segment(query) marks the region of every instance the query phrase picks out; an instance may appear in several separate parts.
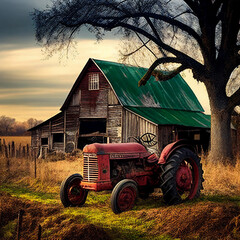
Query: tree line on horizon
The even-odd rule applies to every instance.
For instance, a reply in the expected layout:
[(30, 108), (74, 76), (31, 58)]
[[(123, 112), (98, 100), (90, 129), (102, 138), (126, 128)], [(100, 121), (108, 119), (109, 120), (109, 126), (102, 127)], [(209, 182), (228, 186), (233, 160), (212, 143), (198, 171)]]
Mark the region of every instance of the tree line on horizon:
[(26, 121), (21, 122), (15, 120), (17, 119), (13, 118), (3, 115), (1, 115), (0, 118), (0, 136), (16, 136), (29, 135), (27, 131), (29, 129), (43, 122), (42, 120), (38, 120), (34, 118), (30, 118)]

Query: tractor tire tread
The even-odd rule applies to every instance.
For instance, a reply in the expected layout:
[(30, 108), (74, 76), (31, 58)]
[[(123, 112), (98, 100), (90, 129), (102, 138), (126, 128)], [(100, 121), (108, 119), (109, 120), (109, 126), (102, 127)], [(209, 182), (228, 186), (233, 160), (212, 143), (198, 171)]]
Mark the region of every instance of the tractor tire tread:
[(160, 176), (161, 182), (160, 188), (162, 189), (163, 194), (163, 198), (166, 203), (170, 205), (177, 204), (182, 202), (182, 198), (178, 192), (176, 182), (176, 173), (178, 168), (183, 160), (189, 158), (193, 159), (197, 167), (199, 175), (199, 179), (196, 193), (193, 197), (194, 198), (198, 197), (200, 194), (200, 192), (203, 188), (202, 182), (204, 181), (203, 174), (202, 165), (200, 162), (201, 159), (193, 152), (190, 149), (186, 148), (180, 148), (175, 151), (170, 157), (168, 161), (161, 167), (162, 171), (161, 178)]

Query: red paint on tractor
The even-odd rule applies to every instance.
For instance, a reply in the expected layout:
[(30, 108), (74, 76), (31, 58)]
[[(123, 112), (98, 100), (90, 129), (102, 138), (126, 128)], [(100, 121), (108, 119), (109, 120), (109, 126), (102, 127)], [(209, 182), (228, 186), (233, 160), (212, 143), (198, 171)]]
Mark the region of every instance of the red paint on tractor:
[(165, 147), (161, 153), (158, 163), (159, 164), (165, 164), (167, 160), (173, 152), (180, 148), (184, 147), (189, 149), (193, 151), (194, 152), (196, 152), (194, 146), (187, 140), (181, 139), (183, 140), (178, 140), (170, 144), (169, 144)]
[(158, 163), (161, 164), (165, 164), (168, 156), (169, 154), (169, 153), (173, 147), (175, 143), (174, 141), (173, 143), (169, 144), (165, 147), (161, 153)]
[(101, 181), (110, 181), (110, 171), (109, 156), (107, 155), (98, 155), (98, 172), (99, 170), (98, 175), (99, 173), (98, 178), (98, 180)]
[[(128, 154), (132, 153), (137, 154), (137, 153), (142, 154), (149, 154), (145, 147), (142, 145), (138, 143), (119, 143), (105, 144), (93, 143), (95, 144), (90, 144), (85, 146), (83, 150), (83, 152), (90, 153), (103, 154), (118, 153), (118, 158), (125, 158), (127, 156), (122, 155), (122, 156), (119, 154), (124, 153)], [(132, 154), (128, 157), (131, 158), (132, 158)]]
[(193, 171), (192, 178), (192, 183), (194, 187), (191, 190), (189, 194), (188, 199), (190, 200), (194, 198), (198, 190), (199, 184), (199, 170), (197, 165), (195, 161), (191, 158), (190, 157), (187, 161), (189, 164), (190, 162), (190, 164), (193, 169), (191, 170), (193, 170), (192, 173)]
[(133, 187), (129, 186), (120, 191), (118, 197), (117, 201), (118, 201), (119, 208), (121, 212), (129, 210), (134, 206), (135, 200), (137, 196), (137, 192), (136, 191)]
[(112, 183), (108, 181), (106, 182), (100, 182), (94, 183), (96, 182), (92, 183), (94, 182), (86, 182), (82, 181), (81, 183), (81, 187), (83, 187), (85, 189), (96, 191), (108, 190), (112, 190), (113, 188)]
[(192, 173), (190, 169), (186, 163), (184, 162), (183, 162), (178, 169), (176, 175), (176, 180), (177, 188), (181, 191), (189, 191), (191, 189), (192, 179)]

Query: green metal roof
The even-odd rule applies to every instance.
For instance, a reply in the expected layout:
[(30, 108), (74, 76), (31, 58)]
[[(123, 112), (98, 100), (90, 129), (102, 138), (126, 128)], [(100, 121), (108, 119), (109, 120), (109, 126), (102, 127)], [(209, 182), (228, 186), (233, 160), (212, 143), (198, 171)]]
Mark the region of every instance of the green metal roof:
[(146, 85), (138, 88), (138, 82), (145, 73), (146, 73), (147, 69), (145, 68), (136, 67), (107, 61), (97, 60), (93, 60), (98, 66), (106, 77), (112, 86), (119, 100), (123, 106), (136, 107), (152, 107), (164, 109), (168, 109), (203, 112), (204, 110), (195, 95), (191, 89), (181, 76), (179, 75), (167, 81), (162, 82), (158, 81), (152, 76)]
[(210, 128), (210, 116), (202, 113), (204, 110), (192, 90), (180, 75), (178, 75), (167, 81), (156, 81), (154, 77), (151, 77), (147, 84), (141, 87), (138, 87), (138, 82), (148, 69), (144, 68), (136, 67), (112, 62), (99, 60), (93, 60), (106, 77), (113, 88), (119, 100), (124, 107), (129, 110), (151, 121), (156, 124), (163, 125), (178, 125), (191, 127)]
[(166, 109), (141, 107), (125, 107), (130, 110), (134, 112), (139, 115), (144, 117), (154, 123), (161, 125), (177, 125), (189, 127), (208, 128), (210, 128), (211, 123), (211, 119), (210, 115), (205, 115), (204, 113), (200, 112), (185, 111), (177, 110)]
[(156, 81), (154, 77), (152, 76), (146, 85), (138, 88), (138, 82), (148, 69), (144, 68), (136, 67), (112, 62), (99, 60), (93, 60), (108, 80), (122, 105), (127, 109), (151, 121), (156, 124), (163, 125), (177, 125), (191, 127), (206, 128), (210, 128), (210, 115), (206, 115), (202, 113), (204, 110), (192, 90), (180, 75), (178, 75), (167, 81)]

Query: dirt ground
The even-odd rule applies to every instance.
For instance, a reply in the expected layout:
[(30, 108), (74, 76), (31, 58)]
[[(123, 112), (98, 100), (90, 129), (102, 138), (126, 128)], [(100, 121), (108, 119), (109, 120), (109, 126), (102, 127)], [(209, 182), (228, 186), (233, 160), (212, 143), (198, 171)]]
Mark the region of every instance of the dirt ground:
[[(142, 210), (123, 213), (130, 214), (136, 218), (146, 222), (154, 219), (158, 222), (150, 229), (149, 234), (152, 236), (168, 235), (174, 238), (187, 239), (224, 239), (228, 240), (235, 239), (240, 239), (240, 207), (232, 204), (212, 203), (199, 203), (182, 206), (181, 205), (155, 209)], [(63, 209), (61, 205), (50, 205), (33, 202), (14, 197), (9, 194), (4, 192), (0, 192), (0, 239), (4, 239), (2, 233), (3, 228), (6, 228), (6, 225), (15, 221), (15, 229), (20, 208), (24, 210), (21, 239), (37, 239), (38, 234), (39, 224), (41, 223), (42, 227), (46, 229), (51, 229), (50, 236), (55, 236), (52, 238), (42, 236), (42, 239), (53, 239), (72, 240), (76, 239), (87, 240), (111, 240), (110, 236), (105, 229), (96, 226), (92, 224), (80, 224), (78, 220), (73, 218), (69, 220), (69, 217), (58, 213)], [(16, 235), (8, 238), (11, 239), (16, 239)]]

